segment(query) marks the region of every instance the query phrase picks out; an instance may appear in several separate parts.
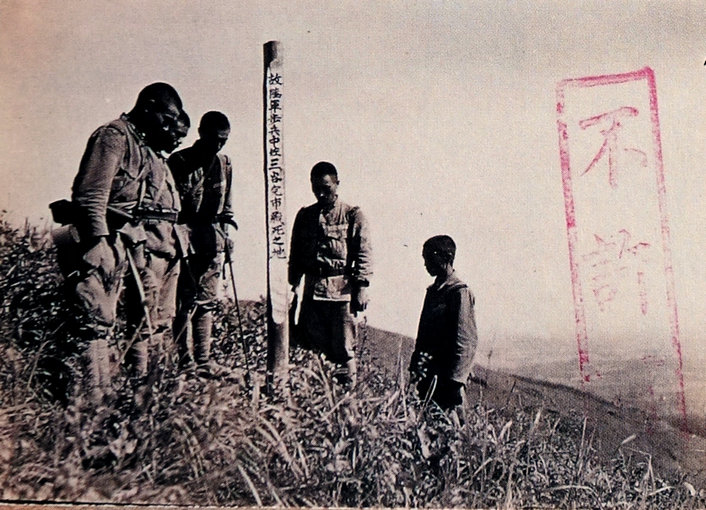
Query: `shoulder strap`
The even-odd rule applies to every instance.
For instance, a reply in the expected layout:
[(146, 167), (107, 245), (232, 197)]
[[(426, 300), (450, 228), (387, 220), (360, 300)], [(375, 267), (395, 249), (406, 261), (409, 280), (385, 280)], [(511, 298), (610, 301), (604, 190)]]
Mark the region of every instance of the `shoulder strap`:
[(141, 148), (144, 145), (147, 150), (151, 152), (151, 149), (141, 141), (131, 124), (127, 120), (119, 124), (116, 123), (116, 127), (123, 132), (126, 138), (128, 147), (128, 153), (125, 158), (131, 158), (131, 154), (136, 154), (139, 159), (139, 170), (135, 180), (138, 181), (138, 194), (137, 201), (135, 205), (135, 209), (141, 208), (146, 192), (146, 179), (148, 172), (148, 166), (145, 161)]
[(222, 186), (224, 192), (221, 198), (221, 202), (219, 205), (218, 212), (221, 213), (226, 203), (226, 198), (231, 194), (232, 178), (232, 168), (229, 157), (227, 155), (218, 153), (218, 156), (221, 169), (221, 177), (223, 181)]

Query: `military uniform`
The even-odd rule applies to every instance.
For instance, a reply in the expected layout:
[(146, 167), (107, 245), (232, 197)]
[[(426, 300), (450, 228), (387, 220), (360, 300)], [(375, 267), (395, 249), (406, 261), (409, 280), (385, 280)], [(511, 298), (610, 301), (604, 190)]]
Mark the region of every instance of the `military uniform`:
[(301, 209), (298, 213), (293, 226), (289, 267), (289, 282), (296, 287), (304, 275), (305, 280), (299, 322), (300, 333), (303, 341), (322, 353), (333, 362), (341, 365), (348, 377), (354, 379), (356, 370), (354, 354), (355, 338), (355, 328), (350, 309), (351, 295), (361, 287), (367, 287), (372, 273), (371, 249), (367, 222), (361, 210), (336, 199), (332, 207), (325, 207), (318, 203)]
[(410, 370), (413, 374), (423, 374), (418, 383), (419, 394), (424, 397), (431, 386), (435, 383), (435, 390), (432, 397), (442, 408), (449, 408), (461, 403), (459, 399), (461, 387), (465, 384), (471, 371), (473, 359), (478, 341), (474, 311), (475, 299), (470, 289), (452, 272), (447, 278), (428, 287), (420, 318), (415, 348), (411, 359)]
[(232, 217), (231, 187), (232, 183), (232, 168), (229, 158), (224, 155), (216, 155), (207, 166), (203, 164), (196, 142), (193, 146), (174, 153), (169, 159), (169, 165), (176, 181), (183, 205), (181, 220), (189, 227), (192, 252), (183, 266), (178, 288), (178, 308), (174, 329), (181, 364), (187, 363), (192, 359), (188, 343), (193, 343), (193, 358), (199, 366), (208, 363), (210, 356), (212, 313), (217, 301), (225, 250), (230, 248), (222, 220)]
[[(108, 392), (115, 367), (110, 364), (112, 338), (118, 301), (126, 274), (130, 270), (126, 300), (128, 319), (128, 334), (135, 337), (128, 355), (135, 376), (146, 376), (150, 339), (158, 343), (174, 313), (174, 297), (179, 266), (177, 262), (180, 250), (175, 222), (180, 203), (173, 180), (164, 160), (145, 143), (144, 137), (124, 114), (119, 118), (97, 129), (90, 137), (72, 188), (72, 199), (75, 209), (74, 229), (79, 241), (78, 251), (81, 256), (72, 265), (65, 263), (63, 268), (79, 314), (80, 334), (88, 342), (87, 359), (92, 388), (97, 393)], [(111, 256), (94, 266), (88, 264), (85, 255), (102, 235), (111, 249)], [(145, 307), (149, 312), (149, 322), (145, 317)]]

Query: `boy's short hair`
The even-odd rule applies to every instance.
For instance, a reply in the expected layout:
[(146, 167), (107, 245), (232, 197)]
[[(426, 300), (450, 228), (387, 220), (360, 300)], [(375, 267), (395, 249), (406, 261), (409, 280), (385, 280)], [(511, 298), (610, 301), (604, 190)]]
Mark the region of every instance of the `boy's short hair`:
[(211, 131), (217, 131), (230, 129), (230, 124), (226, 115), (218, 111), (209, 111), (203, 115), (200, 121), (199, 129)]
[(430, 238), (423, 244), (423, 252), (433, 253), (441, 256), (442, 260), (447, 262), (453, 264), (455, 257), (456, 249), (456, 245), (453, 239), (447, 235), (438, 235)]
[(320, 178), (324, 176), (329, 175), (338, 178), (337, 168), (331, 163), (323, 161), (314, 165), (311, 171), (310, 175), (310, 179)]

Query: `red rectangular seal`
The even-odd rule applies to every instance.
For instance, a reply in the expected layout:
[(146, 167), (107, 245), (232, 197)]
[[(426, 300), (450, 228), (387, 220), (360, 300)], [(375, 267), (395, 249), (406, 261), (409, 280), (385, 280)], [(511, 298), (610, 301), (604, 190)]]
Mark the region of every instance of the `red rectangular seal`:
[(653, 415), (678, 421), (685, 428), (686, 411), (677, 307), (675, 294), (656, 88), (654, 72), (648, 67), (634, 72), (563, 80), (557, 84), (557, 121), (579, 364), (582, 383), (586, 389), (618, 403), (639, 406)]

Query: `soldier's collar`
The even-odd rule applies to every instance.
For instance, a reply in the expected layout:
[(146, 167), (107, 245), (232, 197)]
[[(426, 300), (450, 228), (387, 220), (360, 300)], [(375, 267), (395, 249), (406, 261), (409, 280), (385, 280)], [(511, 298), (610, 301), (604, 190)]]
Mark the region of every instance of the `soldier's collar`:
[(130, 117), (128, 113), (121, 113), (121, 117), (128, 125), (130, 129), (131, 129), (141, 142), (146, 143), (146, 135), (143, 131), (139, 130)]

